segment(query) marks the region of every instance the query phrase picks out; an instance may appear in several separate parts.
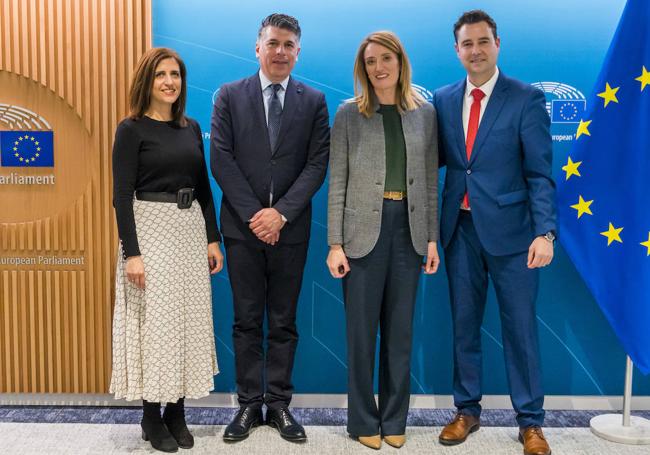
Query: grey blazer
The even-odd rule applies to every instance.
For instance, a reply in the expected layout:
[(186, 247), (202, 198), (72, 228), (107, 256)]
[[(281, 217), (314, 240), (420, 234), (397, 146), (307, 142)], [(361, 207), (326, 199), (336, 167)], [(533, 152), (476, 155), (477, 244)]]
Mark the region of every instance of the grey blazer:
[[(369, 118), (364, 117), (353, 102), (345, 102), (338, 109), (331, 132), (329, 168), (328, 221), (328, 245), (342, 245), (346, 256), (356, 259), (365, 256), (375, 247), (380, 231), (386, 170), (385, 143), (382, 115), (374, 114)], [(401, 117), (406, 147), (406, 177), (410, 232), (414, 248), (418, 254), (425, 256), (427, 252), (427, 242), (438, 240), (438, 161), (436, 112), (431, 104), (426, 103), (417, 109), (403, 113)]]

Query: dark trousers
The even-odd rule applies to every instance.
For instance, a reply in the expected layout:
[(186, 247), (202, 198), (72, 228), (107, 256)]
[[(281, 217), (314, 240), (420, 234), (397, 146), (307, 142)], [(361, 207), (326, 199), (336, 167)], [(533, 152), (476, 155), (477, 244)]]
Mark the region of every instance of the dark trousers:
[(454, 337), (454, 379), (453, 388), (455, 405), (461, 413), (479, 416), (480, 412), (482, 364), (481, 334), (488, 284), (488, 274), (493, 281), (498, 302), (502, 327), (502, 337), (511, 401), (516, 412), (518, 425), (523, 428), (536, 425), (542, 426), (544, 418), (543, 396), (535, 305), (539, 278), (538, 269), (527, 269), (527, 252), (505, 256), (492, 256), (483, 249), (475, 230), (471, 214), (461, 211), (455, 232), (445, 252), (445, 260), (449, 284)]
[[(225, 238), (228, 271), (233, 293), (234, 312), (233, 341), (235, 353), (236, 379), (239, 404), (243, 406), (260, 406), (264, 403), (274, 409), (290, 405), (293, 389), (291, 378), (298, 336), (295, 320), (297, 303), (302, 281), (307, 252), (307, 243), (272, 246), (257, 242)], [(265, 311), (267, 318), (266, 356), (263, 348), (264, 340), (263, 327)]]
[[(410, 395), (410, 363), (412, 340), (412, 320), (422, 259), (413, 248), (410, 234), (406, 201), (395, 201), (385, 200), (379, 238), (373, 250), (366, 256), (356, 259), (349, 259), (350, 271), (343, 279), (343, 288), (346, 312), (348, 352), (348, 418), (347, 431), (354, 436), (368, 436), (377, 434), (392, 435), (404, 434)], [(373, 390), (373, 378), (377, 331), (379, 326), (380, 332), (379, 383), (379, 409), (375, 402)]]

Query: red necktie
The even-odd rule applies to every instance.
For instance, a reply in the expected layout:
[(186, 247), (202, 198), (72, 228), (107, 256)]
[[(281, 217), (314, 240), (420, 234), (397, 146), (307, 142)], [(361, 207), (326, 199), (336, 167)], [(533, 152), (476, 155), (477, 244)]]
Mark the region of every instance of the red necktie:
[[(475, 88), (470, 93), (474, 100), (471, 106), (469, 120), (467, 129), (466, 146), (466, 151), (468, 162), (470, 159), (479, 125), (479, 120), (481, 108), (481, 100), (486, 96), (479, 88)], [(469, 209), (469, 203), (468, 194), (466, 191), (463, 201), (462, 206)]]

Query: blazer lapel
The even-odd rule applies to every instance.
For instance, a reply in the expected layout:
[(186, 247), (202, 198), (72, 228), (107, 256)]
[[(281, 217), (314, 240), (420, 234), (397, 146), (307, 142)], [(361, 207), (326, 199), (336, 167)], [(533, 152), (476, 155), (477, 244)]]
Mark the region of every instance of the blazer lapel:
[(469, 164), (475, 163), (476, 156), (481, 150), (482, 146), (489, 134), (499, 114), (505, 103), (507, 96), (507, 85), (503, 77), (502, 73), (500, 73), (497, 82), (491, 95), (480, 123)]
[(466, 87), (466, 80), (462, 80), (458, 85), (452, 96), (451, 103), (451, 120), (453, 125), (455, 125), (455, 129), (454, 133), (457, 145), (457, 151), (464, 163), (467, 163), (467, 159), (464, 130), (462, 108), (463, 110), (463, 99)]
[(275, 150), (272, 150), (272, 156), (277, 152), (279, 144), (281, 143), (283, 138), (291, 127), (294, 116), (297, 111), (299, 111), (303, 90), (302, 84), (294, 81), (293, 77), (290, 77), (285, 95), (284, 104), (282, 112), (281, 123), (280, 129), (276, 143)]
[(247, 92), (251, 107), (251, 112), (255, 114), (251, 117), (254, 122), (255, 130), (259, 131), (267, 149), (270, 150), (270, 142), (267, 125), (260, 79), (258, 72), (256, 74), (250, 77), (247, 82)]

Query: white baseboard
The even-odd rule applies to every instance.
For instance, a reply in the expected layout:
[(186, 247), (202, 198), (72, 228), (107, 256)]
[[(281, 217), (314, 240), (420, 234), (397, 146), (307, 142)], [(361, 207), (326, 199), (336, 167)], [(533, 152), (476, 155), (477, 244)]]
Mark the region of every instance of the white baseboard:
[[(0, 405), (47, 405), (70, 406), (140, 406), (140, 401), (115, 400), (111, 394), (0, 394)], [(568, 396), (548, 395), (545, 399), (545, 410), (598, 410), (617, 411), (622, 409), (622, 396)], [(347, 408), (347, 394), (294, 394), (291, 407), (308, 408)], [(451, 395), (419, 395), (411, 395), (410, 407), (418, 409), (447, 408), (453, 408), (453, 399)], [(214, 393), (207, 397), (196, 400), (189, 400), (186, 405), (200, 407), (237, 407), (236, 394)], [(503, 395), (485, 395), (482, 401), (483, 409), (511, 409), (511, 404), (509, 396)], [(638, 396), (632, 398), (631, 410), (650, 410), (650, 396)]]

